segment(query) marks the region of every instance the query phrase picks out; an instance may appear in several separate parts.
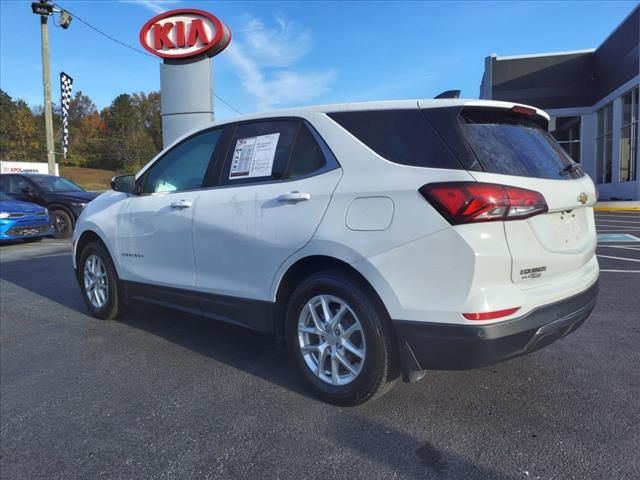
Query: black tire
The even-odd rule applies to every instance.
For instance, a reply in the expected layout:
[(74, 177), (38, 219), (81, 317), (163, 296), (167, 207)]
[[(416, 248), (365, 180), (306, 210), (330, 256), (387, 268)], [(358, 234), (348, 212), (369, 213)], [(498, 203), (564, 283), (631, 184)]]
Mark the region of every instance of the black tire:
[(50, 216), (53, 228), (53, 235), (55, 238), (62, 239), (70, 238), (73, 234), (74, 222), (72, 216), (66, 211), (62, 209), (55, 209), (50, 212)]
[(41, 237), (37, 237), (35, 238), (27, 238), (23, 239), (23, 242), (28, 243), (34, 243), (41, 242), (43, 238)]
[[(102, 243), (93, 241), (87, 244), (82, 251), (79, 258), (77, 273), (83, 299), (89, 311), (95, 318), (107, 320), (117, 319), (124, 314), (125, 309), (124, 298), (121, 285), (111, 258), (108, 252)], [(87, 261), (87, 259), (93, 255), (97, 256), (103, 264), (108, 284), (108, 293), (106, 302), (100, 309), (93, 305), (89, 299), (85, 285), (84, 272)]]
[[(289, 301), (285, 325), (288, 348), (294, 364), (305, 381), (321, 399), (330, 403), (345, 406), (353, 406), (375, 400), (390, 390), (400, 374), (395, 334), (385, 309), (371, 288), (356, 276), (346, 271), (332, 270), (314, 274), (305, 280), (296, 288)], [(361, 324), (366, 344), (366, 352), (360, 372), (351, 382), (344, 385), (331, 385), (317, 376), (305, 362), (298, 339), (298, 320), (307, 303), (320, 295), (329, 295), (343, 300), (351, 309)]]

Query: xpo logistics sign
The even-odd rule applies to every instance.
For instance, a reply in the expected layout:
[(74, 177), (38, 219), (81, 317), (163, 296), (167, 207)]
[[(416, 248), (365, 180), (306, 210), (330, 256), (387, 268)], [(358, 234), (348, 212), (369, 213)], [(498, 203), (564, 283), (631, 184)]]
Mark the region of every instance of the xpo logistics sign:
[(147, 51), (164, 59), (190, 59), (196, 57), (210, 57), (218, 54), (228, 46), (231, 40), (231, 30), (214, 15), (204, 11), (195, 9), (178, 9), (162, 13), (149, 20), (142, 28), (139, 35), (140, 42)]

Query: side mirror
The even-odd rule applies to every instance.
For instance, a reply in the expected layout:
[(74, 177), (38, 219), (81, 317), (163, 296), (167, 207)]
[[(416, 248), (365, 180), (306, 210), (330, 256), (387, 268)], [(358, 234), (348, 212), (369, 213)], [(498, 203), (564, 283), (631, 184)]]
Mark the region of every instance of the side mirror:
[(112, 190), (119, 192), (128, 193), (134, 193), (135, 187), (135, 175), (122, 175), (113, 177), (111, 181), (111, 186)]
[(33, 188), (29, 187), (25, 187), (21, 189), (22, 194), (26, 195), (27, 196), (33, 196), (35, 195), (35, 191)]

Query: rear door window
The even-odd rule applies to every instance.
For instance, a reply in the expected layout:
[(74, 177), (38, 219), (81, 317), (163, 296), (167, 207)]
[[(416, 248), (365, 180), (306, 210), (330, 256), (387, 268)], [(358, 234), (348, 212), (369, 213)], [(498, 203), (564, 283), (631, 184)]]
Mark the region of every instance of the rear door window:
[(284, 179), (297, 133), (301, 123), (294, 120), (266, 120), (237, 125), (222, 171), (220, 183), (224, 185), (240, 185)]
[(360, 141), (380, 156), (392, 162), (404, 165), (424, 167), (454, 169), (462, 169), (461, 165), (426, 120), (419, 109), (357, 111), (328, 113), (330, 117)]
[(548, 132), (532, 119), (502, 111), (480, 110), (464, 110), (461, 115), (465, 137), (484, 171), (492, 173), (539, 178), (558, 179), (576, 178), (583, 175), (582, 170), (576, 166), (569, 156)]

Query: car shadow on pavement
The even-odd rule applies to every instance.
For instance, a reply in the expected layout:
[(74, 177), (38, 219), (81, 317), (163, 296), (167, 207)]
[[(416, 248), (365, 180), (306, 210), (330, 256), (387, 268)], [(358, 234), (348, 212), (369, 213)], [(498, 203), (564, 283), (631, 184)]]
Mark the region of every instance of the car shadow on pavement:
[[(300, 382), (290, 367), (286, 349), (277, 345), (273, 337), (257, 333), (248, 329), (182, 312), (150, 305), (132, 305), (125, 316), (117, 321), (163, 338), (178, 345), (279, 385), (302, 395), (312, 396)], [(27, 260), (12, 261), (0, 263), (0, 278), (75, 311), (87, 317), (87, 321), (97, 321), (90, 317), (81, 296), (81, 292), (74, 277), (70, 258), (67, 254), (54, 256), (34, 257)]]
[[(192, 351), (276, 385), (313, 401), (312, 408), (320, 413), (329, 410), (335, 414), (324, 416), (329, 419), (322, 428), (322, 436), (367, 460), (392, 470), (404, 478), (455, 478), (508, 480), (512, 477), (477, 464), (453, 451), (436, 446), (433, 442), (397, 428), (390, 422), (375, 418), (378, 410), (384, 413), (395, 400), (389, 395), (371, 405), (350, 409), (343, 409), (320, 403), (304, 385), (291, 366), (286, 349), (277, 345), (273, 338), (240, 327), (154, 306), (132, 306), (119, 323), (146, 332)], [(100, 322), (89, 316), (73, 273), (69, 255), (61, 255), (34, 257), (24, 260), (3, 262), (0, 266), (0, 278), (80, 314), (70, 318), (75, 322), (92, 322), (92, 328), (99, 328)], [(56, 313), (53, 307), (50, 313), (55, 319)]]
[[(434, 442), (418, 438), (394, 426), (393, 422), (377, 420), (374, 415), (365, 416), (366, 412), (362, 409), (347, 409), (340, 415), (331, 415), (332, 419), (323, 431), (323, 436), (346, 451), (354, 452), (358, 458), (380, 464), (383, 469), (393, 471), (395, 478), (405, 478), (417, 480), (434, 479), (497, 480), (515, 480), (517, 477), (480, 465), (450, 449), (436, 446)], [(374, 409), (377, 402), (367, 407), (366, 410)]]
[(245, 328), (189, 314), (151, 305), (133, 305), (119, 322), (163, 338), (180, 346), (258, 377), (305, 396), (312, 396), (301, 384), (290, 367), (287, 350), (283, 347), (277, 344), (275, 338), (249, 330)]

